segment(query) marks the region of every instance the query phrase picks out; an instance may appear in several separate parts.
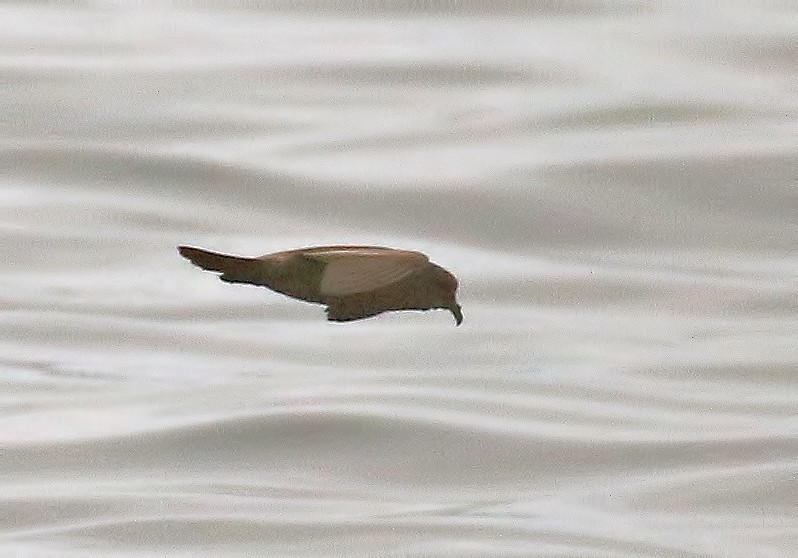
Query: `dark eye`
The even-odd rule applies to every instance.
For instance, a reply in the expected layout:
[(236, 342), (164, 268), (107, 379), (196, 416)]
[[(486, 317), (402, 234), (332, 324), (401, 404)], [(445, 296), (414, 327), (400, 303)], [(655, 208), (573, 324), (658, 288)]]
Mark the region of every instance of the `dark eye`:
[(457, 285), (456, 279), (449, 274), (442, 270), (440, 272), (436, 273), (434, 281), (439, 286), (447, 290), (451, 289)]

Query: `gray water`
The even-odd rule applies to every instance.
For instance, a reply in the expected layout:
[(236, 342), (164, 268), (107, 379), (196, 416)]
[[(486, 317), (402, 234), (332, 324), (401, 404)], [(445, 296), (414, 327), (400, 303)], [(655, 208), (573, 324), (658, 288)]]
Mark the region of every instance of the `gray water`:
[[(227, 9), (215, 3), (54, 5), (10, 2), (0, 8), (0, 398), (0, 556), (288, 556), (793, 557), (798, 550), (798, 4), (786, 2), (461, 2), (434, 10), (415, 2), (367, 2), (347, 6), (309, 1), (242, 3)], [(447, 311), (396, 313), (349, 324), (327, 323), (321, 307), (293, 301), (262, 288), (224, 284), (178, 257), (180, 243), (246, 255), (323, 244), (375, 244), (419, 250), (458, 276), (465, 321), (458, 329)]]

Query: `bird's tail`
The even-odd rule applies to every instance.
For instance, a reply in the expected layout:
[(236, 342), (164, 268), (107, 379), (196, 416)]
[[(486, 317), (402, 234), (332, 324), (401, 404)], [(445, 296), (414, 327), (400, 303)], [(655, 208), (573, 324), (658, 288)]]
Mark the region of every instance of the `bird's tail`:
[(256, 283), (258, 277), (262, 272), (262, 262), (256, 259), (218, 253), (190, 246), (178, 246), (179, 253), (195, 265), (206, 270), (222, 273), (220, 279), (227, 282), (236, 283), (240, 282), (251, 283)]

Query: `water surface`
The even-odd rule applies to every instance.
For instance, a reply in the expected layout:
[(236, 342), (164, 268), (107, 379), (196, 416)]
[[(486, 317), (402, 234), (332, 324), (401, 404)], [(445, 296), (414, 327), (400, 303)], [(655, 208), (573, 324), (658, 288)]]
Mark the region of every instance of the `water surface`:
[[(216, 4), (56, 7), (33, 3), (0, 7), (0, 241), (4, 256), (0, 274), (0, 500), (0, 553), (7, 556), (359, 556), (788, 557), (798, 555), (798, 226), (797, 12), (790, 3), (627, 2), (457, 3), (457, 7), (426, 10), (409, 1), (332, 8), (322, 2), (271, 2), (222, 9)], [(420, 250), (460, 277), (465, 323), (457, 329), (447, 312), (404, 312), (348, 324), (325, 323), (323, 310), (253, 287), (223, 284), (177, 256), (180, 242), (249, 256), (314, 244), (378, 244)]]

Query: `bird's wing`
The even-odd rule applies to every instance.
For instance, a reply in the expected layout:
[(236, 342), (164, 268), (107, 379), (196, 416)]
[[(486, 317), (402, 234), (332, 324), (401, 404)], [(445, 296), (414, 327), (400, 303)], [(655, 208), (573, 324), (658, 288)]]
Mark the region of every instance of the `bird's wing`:
[(362, 249), (333, 250), (305, 256), (321, 260), (326, 264), (320, 286), (321, 293), (328, 296), (343, 296), (372, 291), (397, 282), (427, 265), (429, 261), (426, 255), (417, 252), (398, 250), (364, 248)]
[(266, 265), (263, 261), (253, 258), (248, 258), (219, 253), (188, 246), (178, 246), (181, 255), (189, 260), (195, 265), (203, 269), (221, 273), (220, 280), (231, 283), (245, 283), (269, 287), (270, 283)]

